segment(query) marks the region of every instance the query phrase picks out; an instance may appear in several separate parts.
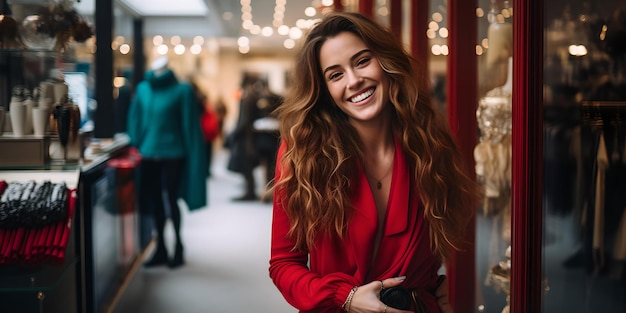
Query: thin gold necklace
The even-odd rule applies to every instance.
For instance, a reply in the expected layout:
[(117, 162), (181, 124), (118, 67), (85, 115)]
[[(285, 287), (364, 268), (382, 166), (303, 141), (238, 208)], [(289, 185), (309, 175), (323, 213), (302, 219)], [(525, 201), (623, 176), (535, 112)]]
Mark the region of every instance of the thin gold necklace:
[(387, 172), (384, 176), (377, 180), (376, 181), (376, 189), (377, 187), (379, 191), (382, 187), (383, 189), (383, 179), (385, 179), (390, 172), (391, 174), (391, 169), (393, 166), (393, 161), (391, 161), (391, 164), (387, 170)]
[(392, 168), (393, 168), (393, 159), (392, 162), (387, 171), (381, 178), (376, 181), (376, 186), (379, 191), (382, 187), (382, 180), (386, 178), (389, 174), (390, 173)]

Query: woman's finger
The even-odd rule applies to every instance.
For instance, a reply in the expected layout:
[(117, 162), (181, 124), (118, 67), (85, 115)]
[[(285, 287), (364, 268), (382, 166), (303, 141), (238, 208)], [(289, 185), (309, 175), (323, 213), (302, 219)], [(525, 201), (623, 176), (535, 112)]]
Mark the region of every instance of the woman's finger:
[(406, 277), (404, 276), (401, 276), (397, 277), (389, 278), (382, 280), (378, 281), (379, 286), (383, 287), (382, 288), (381, 290), (383, 289), (392, 287), (397, 286), (402, 284)]

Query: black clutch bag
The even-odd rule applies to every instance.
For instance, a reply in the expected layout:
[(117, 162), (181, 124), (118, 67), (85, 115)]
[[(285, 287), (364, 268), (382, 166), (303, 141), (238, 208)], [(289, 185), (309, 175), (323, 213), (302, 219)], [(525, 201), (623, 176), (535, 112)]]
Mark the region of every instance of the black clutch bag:
[(413, 309), (413, 312), (418, 313), (427, 313), (427, 310), (423, 302), (418, 298), (414, 298), (410, 291), (400, 286), (397, 286), (384, 289), (380, 292), (380, 300), (388, 306), (398, 309), (405, 310), (409, 310)]
[(410, 292), (406, 289), (399, 286), (392, 287), (383, 289), (380, 293), (380, 300), (387, 305), (394, 308), (405, 310), (410, 310), (412, 302), (412, 296)]

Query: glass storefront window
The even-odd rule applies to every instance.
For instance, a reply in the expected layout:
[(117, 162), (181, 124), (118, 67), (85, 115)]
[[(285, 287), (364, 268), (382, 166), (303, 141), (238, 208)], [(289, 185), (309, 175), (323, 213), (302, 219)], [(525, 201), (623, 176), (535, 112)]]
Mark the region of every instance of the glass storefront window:
[(545, 3), (544, 40), (544, 123), (543, 232), (543, 267), (546, 289), (542, 303), (544, 312), (626, 312), (626, 302), (622, 299), (626, 292), (626, 172), (625, 129), (622, 120), (626, 111), (626, 7), (622, 1), (599, 1), (561, 0)]
[(512, 68), (513, 56), (512, 9), (509, 1), (497, 0), (480, 0), (476, 11), (478, 32), (477, 37), (476, 50), (478, 69), (478, 98), (476, 117), (479, 130), (479, 139), (474, 151), (476, 175), (484, 190), (483, 202), (477, 213), (476, 240), (477, 281), (479, 285), (477, 292), (477, 312), (503, 312), (508, 305), (510, 286), (511, 205), (512, 101)]

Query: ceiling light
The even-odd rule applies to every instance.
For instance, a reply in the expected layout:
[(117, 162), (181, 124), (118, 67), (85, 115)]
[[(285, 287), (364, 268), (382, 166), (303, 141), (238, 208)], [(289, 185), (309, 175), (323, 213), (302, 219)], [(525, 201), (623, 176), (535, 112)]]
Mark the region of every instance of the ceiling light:
[(193, 39), (193, 44), (198, 45), (200, 45), (204, 44), (204, 38), (201, 36), (195, 36)]
[(242, 54), (246, 54), (250, 51), (250, 47), (248, 46), (240, 46), (239, 48), (239, 52)]
[(157, 46), (162, 44), (164, 40), (162, 36), (158, 35), (157, 35), (153, 37), (153, 43), (156, 47)]
[(262, 35), (268, 37), (272, 35), (273, 33), (273, 28), (268, 26), (264, 27), (263, 26), (261, 33)]
[(185, 50), (186, 50), (185, 46), (181, 44), (177, 44), (174, 48), (174, 52), (178, 55), (180, 55), (184, 54)]
[(204, 0), (178, 0), (174, 1), (166, 0), (153, 0), (149, 1), (141, 0), (119, 0), (131, 9), (136, 12), (141, 16), (207, 16), (209, 10)]
[(201, 45), (195, 44), (190, 47), (190, 52), (195, 55), (201, 54), (200, 53), (202, 49)]
[(166, 55), (168, 53), (169, 49), (167, 45), (163, 44), (162, 44), (157, 47), (157, 53), (161, 55)]
[(130, 51), (130, 45), (128, 44), (122, 44), (119, 48), (120, 53), (121, 53), (125, 55), (129, 53)]
[(240, 36), (242, 37), (239, 37), (238, 41), (237, 41), (239, 46), (248, 46), (249, 44), (249, 38), (244, 36)]
[(293, 49), (295, 46), (295, 41), (289, 38), (288, 38), (284, 40), (283, 44), (285, 48), (289, 49)]
[(296, 27), (292, 27), (290, 30), (289, 35), (290, 38), (296, 40), (300, 38), (301, 38), (302, 34), (302, 30)]
[(278, 27), (277, 32), (281, 35), (287, 35), (289, 32), (290, 28), (286, 25), (280, 25), (282, 26)]

